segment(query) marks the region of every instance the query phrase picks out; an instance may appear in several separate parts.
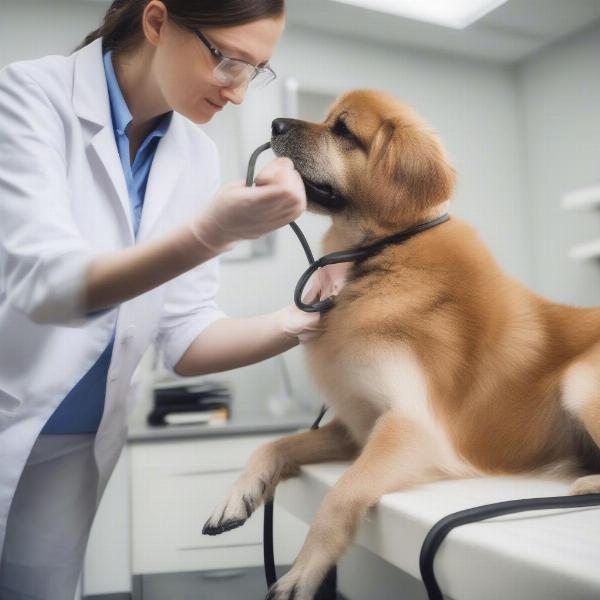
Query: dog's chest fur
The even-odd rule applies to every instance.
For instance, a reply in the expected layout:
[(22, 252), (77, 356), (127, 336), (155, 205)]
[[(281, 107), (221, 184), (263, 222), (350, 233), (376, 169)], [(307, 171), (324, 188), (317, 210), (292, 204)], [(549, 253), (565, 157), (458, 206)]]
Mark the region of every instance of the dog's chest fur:
[(416, 449), (419, 453), (419, 460), (423, 460), (423, 454), (428, 453), (431, 461), (440, 471), (455, 476), (471, 476), (478, 473), (474, 468), (458, 456), (444, 427), (435, 415), (425, 370), (407, 344), (401, 342), (393, 343), (381, 343), (375, 347), (363, 344), (354, 344), (335, 356), (327, 358), (322, 355), (323, 349), (317, 341), (307, 349), (309, 364), (318, 384), (339, 417), (359, 444), (365, 444), (377, 418), (385, 411), (394, 411), (407, 418), (414, 427), (422, 444)]

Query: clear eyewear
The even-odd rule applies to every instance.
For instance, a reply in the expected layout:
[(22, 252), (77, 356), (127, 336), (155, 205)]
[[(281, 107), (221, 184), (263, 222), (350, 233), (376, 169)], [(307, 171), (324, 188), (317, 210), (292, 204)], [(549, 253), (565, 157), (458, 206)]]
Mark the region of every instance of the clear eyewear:
[(214, 70), (215, 78), (223, 85), (229, 87), (238, 87), (242, 85), (247, 85), (253, 89), (260, 89), (273, 81), (276, 77), (276, 75), (269, 65), (259, 66), (255, 66), (247, 62), (240, 59), (232, 58), (226, 56), (207, 39), (200, 31), (194, 30), (194, 32), (219, 62)]

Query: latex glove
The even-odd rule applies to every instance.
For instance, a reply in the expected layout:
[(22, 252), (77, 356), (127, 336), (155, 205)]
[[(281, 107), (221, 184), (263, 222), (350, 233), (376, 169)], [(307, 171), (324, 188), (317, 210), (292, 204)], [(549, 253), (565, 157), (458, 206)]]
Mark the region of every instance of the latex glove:
[[(352, 263), (341, 263), (334, 265), (329, 265), (316, 271), (310, 282), (310, 286), (306, 289), (302, 299), (304, 303), (311, 303), (339, 294), (345, 283), (346, 275)], [(319, 337), (323, 330), (321, 322), (321, 313), (311, 313), (300, 310), (294, 303), (279, 311), (283, 330), (287, 335), (298, 338), (300, 343), (305, 343)]]
[(235, 242), (244, 239), (255, 239), (293, 221), (306, 210), (306, 198), (305, 187), (299, 174), (294, 168), (292, 161), (284, 156), (273, 160), (264, 167), (255, 178), (255, 186), (247, 187), (243, 181), (226, 184), (219, 191), (209, 206), (190, 223), (190, 227), (195, 237), (204, 245), (217, 253), (230, 249)]

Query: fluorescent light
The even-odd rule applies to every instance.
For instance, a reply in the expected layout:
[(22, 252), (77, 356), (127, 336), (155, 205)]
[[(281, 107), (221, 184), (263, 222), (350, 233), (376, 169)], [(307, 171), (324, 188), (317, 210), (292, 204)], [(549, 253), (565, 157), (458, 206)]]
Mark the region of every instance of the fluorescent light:
[(333, 0), (335, 1), (377, 11), (454, 28), (463, 29), (508, 0)]

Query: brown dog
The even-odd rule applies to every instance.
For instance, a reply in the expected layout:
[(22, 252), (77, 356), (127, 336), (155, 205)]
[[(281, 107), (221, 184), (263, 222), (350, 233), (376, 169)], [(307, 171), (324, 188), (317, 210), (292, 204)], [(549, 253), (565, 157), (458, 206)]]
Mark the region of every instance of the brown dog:
[[(309, 368), (337, 417), (319, 430), (289, 436), (257, 449), (227, 500), (208, 519), (204, 532), (214, 534), (241, 525), (260, 504), (272, 495), (277, 482), (294, 474), (301, 464), (355, 459), (322, 504), (293, 568), (272, 589), (269, 598), (308, 600), (351, 541), (364, 512), (384, 494), (437, 479), (502, 474), (529, 473), (578, 476), (570, 493), (600, 492), (600, 459), (600, 309), (559, 305), (538, 296), (503, 272), (471, 226), (453, 216), (449, 221), (421, 233), (400, 245), (392, 245), (350, 269), (334, 309), (322, 316), (323, 335), (305, 345)], [(438, 140), (412, 111), (388, 95), (360, 89), (339, 98), (322, 124), (285, 119), (274, 120), (272, 146), (277, 155), (290, 157), (305, 181), (311, 210), (328, 214), (333, 222), (324, 239), (324, 253), (362, 246), (447, 212), (455, 175)]]

